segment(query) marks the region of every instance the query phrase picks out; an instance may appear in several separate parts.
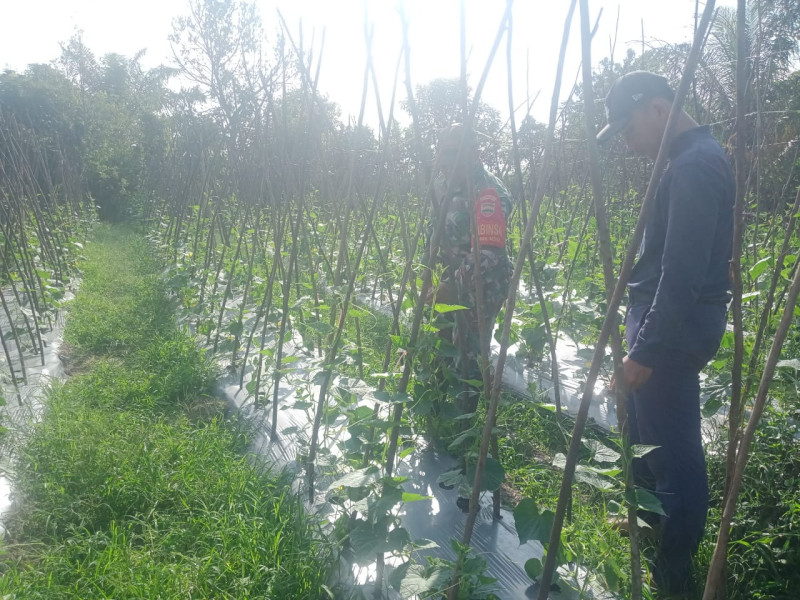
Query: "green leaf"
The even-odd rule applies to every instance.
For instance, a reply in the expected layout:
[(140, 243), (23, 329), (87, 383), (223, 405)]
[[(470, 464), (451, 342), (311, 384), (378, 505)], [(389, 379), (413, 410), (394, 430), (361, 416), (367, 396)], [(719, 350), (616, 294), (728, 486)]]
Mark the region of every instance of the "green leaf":
[(660, 446), (645, 445), (641, 444), (638, 444), (631, 446), (631, 452), (635, 458), (642, 458), (652, 451), (660, 447)]
[(403, 579), (406, 575), (409, 568), (413, 563), (408, 561), (394, 568), (389, 567), (389, 573), (387, 579), (388, 583), (394, 590), (399, 591)]
[[(416, 449), (413, 445), (412, 447), (407, 448), (399, 452), (398, 451), (397, 457), (398, 459), (402, 459), (408, 456), (413, 453)], [(388, 430), (392, 425), (391, 423), (388, 423), (386, 429)]]
[(442, 314), (461, 310), (465, 310), (468, 308), (461, 305), (453, 305), (441, 303), (436, 303), (433, 307), (434, 311)]
[(462, 433), (454, 439), (448, 447), (448, 451), (453, 452), (458, 451), (462, 444), (465, 442), (479, 437), (480, 432), (477, 429), (473, 428)]
[(408, 569), (400, 584), (400, 595), (404, 598), (411, 598), (415, 596), (420, 596), (425, 597), (429, 592), (441, 589), (447, 586), (451, 576), (452, 570), (447, 567), (434, 567), (429, 571), (424, 565), (412, 564)]
[(621, 455), (617, 452), (607, 447), (598, 441), (591, 439), (588, 440), (584, 439), (583, 442), (585, 446), (594, 452), (593, 460), (602, 463), (616, 463), (619, 459)]
[(532, 580), (537, 581), (541, 575), (543, 571), (543, 566), (541, 560), (536, 558), (532, 558), (527, 560), (524, 566), (525, 571)]
[(410, 401), (410, 397), (406, 394), (397, 393), (393, 394), (388, 392), (382, 391), (376, 391), (373, 395), (376, 400), (381, 402), (392, 403), (404, 403)]
[(460, 469), (452, 469), (440, 474), (437, 478), (437, 483), (446, 486), (453, 486), (460, 485), (462, 481), (464, 481), (465, 476)]
[[(505, 472), (500, 462), (491, 457), (487, 456), (480, 489), (486, 491), (493, 491), (499, 488), (505, 479)], [(471, 484), (474, 480), (476, 468), (476, 465), (470, 465), (467, 469), (467, 482)]]
[(760, 295), (760, 292), (756, 291), (752, 292), (746, 293), (742, 295), (742, 302), (745, 303), (751, 299)]
[(397, 527), (388, 533), (386, 547), (382, 550), (385, 552), (390, 552), (397, 553), (402, 552), (407, 545), (411, 542), (410, 536), (407, 530), (402, 527)]
[(709, 418), (716, 414), (721, 407), (723, 403), (722, 398), (718, 397), (714, 397), (716, 398), (711, 398), (704, 403), (701, 409), (702, 414), (704, 418)]
[(416, 540), (414, 540), (412, 544), (415, 550), (419, 550), (432, 549), (439, 548), (439, 545), (434, 541), (423, 538)]
[(538, 541), (544, 544), (548, 543), (550, 534), (554, 519), (554, 512), (547, 510), (540, 512), (534, 499), (525, 498), (516, 506), (513, 512), (517, 534), (521, 545), (530, 540)]
[(293, 311), (295, 310), (302, 305), (307, 301), (311, 299), (311, 297), (309, 296), (303, 296), (299, 298), (298, 298), (291, 307), (290, 310)]
[(618, 468), (614, 468), (602, 469), (592, 468), (593, 471), (599, 474), (604, 476), (613, 478), (618, 476), (622, 471), (622, 469), (617, 467)]
[(402, 495), (402, 502), (414, 502), (424, 500), (428, 500), (432, 498), (432, 496), (429, 496), (415, 493), (403, 492)]
[(401, 372), (383, 372), (381, 373), (374, 373), (370, 374), (371, 377), (379, 379), (384, 378), (388, 379), (389, 378), (400, 378), (402, 374)]
[(757, 262), (750, 268), (749, 273), (752, 279), (756, 279), (769, 267), (772, 260), (772, 256), (767, 256)]
[(455, 358), (460, 357), (461, 353), (460, 349), (451, 343), (445, 340), (441, 340), (440, 345), (437, 351), (437, 354), (442, 357), (449, 358)]
[(356, 562), (360, 564), (368, 564), (375, 560), (375, 556), (380, 552), (383, 552), (386, 545), (386, 540), (383, 533), (382, 527), (362, 521), (350, 532), (350, 538), (354, 551)]
[(377, 401), (391, 403), (393, 400), (393, 396), (390, 392), (382, 391), (376, 391), (372, 394)]
[(605, 490), (611, 489), (615, 486), (613, 483), (601, 477), (597, 471), (583, 465), (577, 465), (575, 473), (575, 480), (590, 485), (595, 488)]
[(651, 492), (641, 487), (636, 487), (636, 499), (638, 507), (651, 512), (664, 516), (666, 515), (662, 507), (660, 500)]
[(375, 466), (372, 466), (354, 471), (337, 480), (329, 486), (328, 490), (344, 487), (356, 488), (365, 487), (377, 481), (380, 477), (379, 469)]
[(614, 591), (619, 591), (620, 583), (624, 577), (618, 564), (612, 558), (608, 558), (603, 562), (602, 571), (608, 588)]
[(471, 421), (476, 413), (463, 413), (453, 418), (453, 420), (458, 421)]
[(370, 313), (364, 309), (356, 306), (355, 305), (351, 305), (348, 311), (348, 316), (355, 318), (362, 318), (366, 317), (370, 315)]
[(390, 338), (395, 346), (402, 348), (406, 348), (409, 344), (409, 339), (405, 336), (390, 334)]
[(323, 321), (313, 320), (315, 321), (308, 321), (306, 324), (308, 327), (317, 333), (322, 336), (326, 336), (334, 331), (334, 327), (328, 323)]
[[(576, 481), (584, 483), (596, 488), (606, 490), (614, 487), (613, 483), (601, 477), (597, 470), (581, 465), (576, 465), (574, 479)], [(563, 470), (566, 465), (566, 458), (562, 453), (558, 453), (554, 458), (552, 464), (556, 467)]]

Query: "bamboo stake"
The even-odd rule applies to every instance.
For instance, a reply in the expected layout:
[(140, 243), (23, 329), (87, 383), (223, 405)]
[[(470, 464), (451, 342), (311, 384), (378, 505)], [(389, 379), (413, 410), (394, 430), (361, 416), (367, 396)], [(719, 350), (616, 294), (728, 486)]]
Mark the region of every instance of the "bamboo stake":
[[(513, 19), (508, 22), (507, 45), (507, 68), (508, 76), (509, 124), (512, 136), (512, 158), (514, 163), (517, 188), (517, 198), (521, 205), (522, 223), (524, 228), (527, 224), (527, 211), (525, 207), (525, 195), (519, 147), (513, 96), (512, 59), (512, 43)], [(560, 417), (562, 413), (560, 393), (560, 379), (558, 361), (556, 353), (556, 341), (554, 337), (550, 322), (546, 299), (543, 290), (536, 268), (533, 247), (529, 246), (528, 256), (527, 256), (531, 271), (531, 275), (539, 302), (550, 354), (551, 373), (556, 410), (556, 414)]]
[[(326, 404), (328, 389), (332, 379), (332, 369), (337, 357), (343, 331), (361, 263), (365, 249), (370, 239), (369, 232), (382, 199), (383, 177), (379, 177), (377, 187), (355, 259), (351, 264), (348, 286), (341, 309), (338, 325), (333, 339), (327, 353), (323, 367), (323, 380), (320, 386), (316, 408), (307, 463), (307, 480), (309, 501), (313, 500), (314, 490), (314, 477), (315, 461), (319, 439), (319, 430), (323, 411)], [(368, 30), (366, 34), (367, 52), (367, 66), (362, 94), (362, 103), (359, 118), (359, 127), (363, 121), (364, 108), (366, 96), (368, 92), (367, 77), (372, 59), (371, 48), (372, 33)], [(355, 167), (354, 155), (351, 155), (350, 170), (348, 177), (348, 193), (352, 188), (352, 178)]]
[(782, 269), (791, 246), (792, 234), (797, 222), (797, 216), (800, 212), (800, 186), (796, 195), (795, 201), (788, 214), (788, 220), (784, 234), (783, 242), (779, 253), (775, 261), (775, 265), (766, 299), (762, 309), (758, 328), (752, 350), (744, 386), (742, 397), (748, 397), (757, 366), (758, 360), (761, 353), (761, 347), (766, 337), (769, 317), (775, 307), (775, 301), (777, 286), (781, 277)]
[(737, 7), (736, 122), (736, 141), (734, 151), (736, 171), (736, 197), (734, 207), (734, 222), (732, 255), (730, 265), (730, 274), (732, 286), (732, 296), (731, 310), (734, 332), (734, 359), (732, 367), (731, 394), (731, 402), (729, 418), (729, 437), (726, 458), (726, 472), (725, 491), (723, 495), (723, 506), (726, 502), (727, 494), (735, 467), (737, 450), (743, 416), (742, 387), (742, 374), (744, 347), (742, 296), (743, 292), (741, 262), (745, 226), (744, 221), (744, 201), (747, 186), (745, 132), (745, 122), (747, 71), (746, 0), (739, 0)]
[[(227, 301), (231, 294), (236, 269), (239, 264), (239, 259), (245, 238), (246, 225), (250, 215), (250, 209), (247, 205), (242, 219), (241, 228), (237, 233), (237, 244), (233, 259), (232, 258), (230, 269), (218, 312), (219, 313), (215, 332), (214, 342), (212, 349), (212, 354), (216, 354), (221, 332)], [(235, 226), (232, 224), (231, 232)]]
[(249, 355), (254, 335), (257, 330), (260, 319), (264, 319), (260, 336), (258, 368), (256, 370), (256, 388), (253, 392), (256, 406), (258, 403), (258, 394), (260, 382), (260, 377), (263, 361), (263, 353), (266, 341), (266, 331), (273, 298), (274, 281), (276, 277), (278, 264), (280, 260), (282, 244), (285, 229), (288, 225), (289, 219), (288, 214), (284, 216), (280, 215), (274, 238), (274, 250), (272, 264), (263, 296), (245, 349), (239, 381), (239, 389), (242, 388)]
[(281, 321), (276, 344), (275, 366), (273, 376), (272, 420), (270, 437), (273, 441), (278, 438), (277, 429), (279, 392), (281, 376), (284, 342), (284, 338), (287, 326), (289, 314), (289, 304), (291, 293), (291, 284), (293, 271), (300, 245), (299, 234), (303, 211), (303, 202), (301, 198), (297, 211), (297, 216), (293, 228), (291, 229), (292, 243), (291, 253), (282, 288), (282, 308)]

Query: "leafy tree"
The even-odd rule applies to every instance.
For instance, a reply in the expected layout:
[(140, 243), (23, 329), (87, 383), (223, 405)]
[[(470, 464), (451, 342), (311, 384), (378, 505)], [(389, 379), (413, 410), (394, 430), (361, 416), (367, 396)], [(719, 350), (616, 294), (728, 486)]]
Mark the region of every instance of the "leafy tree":
[(173, 33), (169, 36), (175, 60), (183, 75), (203, 93), (211, 103), (208, 110), (234, 140), (247, 122), (252, 120), (265, 100), (264, 93), (272, 83), (271, 77), (265, 75), (265, 67), (261, 53), (262, 25), (253, 3), (230, 0), (190, 0), (189, 5), (189, 15), (175, 19)]
[[(455, 122), (462, 122), (464, 118), (463, 93), (459, 79), (440, 78), (416, 87), (416, 106), (418, 113), (417, 117), (424, 143), (433, 150), (435, 146), (437, 135), (440, 130)], [(477, 108), (473, 127), (483, 141), (484, 159), (490, 162), (498, 147), (498, 139), (502, 126), (499, 111), (481, 101)], [(467, 88), (468, 102), (472, 102), (471, 89)], [(405, 111), (409, 109), (407, 100), (401, 103)]]
[(160, 114), (169, 98), (169, 93), (166, 85), (173, 71), (161, 67), (148, 71), (141, 66), (142, 50), (130, 59), (118, 54), (109, 54), (97, 61), (94, 56), (85, 46), (78, 35), (62, 46), (62, 53), (58, 63), (78, 91), (80, 109), (73, 115), (82, 133), (83, 158), (88, 189), (99, 209), (101, 218), (115, 220), (123, 218), (130, 212), (147, 176), (147, 169), (153, 169), (162, 162), (167, 149), (163, 119)]
[(4, 130), (0, 136), (0, 164), (13, 165), (14, 161), (11, 157), (20, 148), (12, 147), (14, 137), (19, 144), (20, 136), (26, 135), (39, 142), (36, 146), (42, 154), (35, 159), (31, 157), (28, 163), (41, 166), (35, 173), (39, 189), (46, 189), (52, 185), (73, 185), (75, 177), (74, 168), (80, 164), (84, 146), (84, 130), (79, 118), (80, 111), (78, 90), (56, 69), (48, 65), (36, 64), (30, 65), (24, 73), (9, 71), (0, 74), (0, 117)]

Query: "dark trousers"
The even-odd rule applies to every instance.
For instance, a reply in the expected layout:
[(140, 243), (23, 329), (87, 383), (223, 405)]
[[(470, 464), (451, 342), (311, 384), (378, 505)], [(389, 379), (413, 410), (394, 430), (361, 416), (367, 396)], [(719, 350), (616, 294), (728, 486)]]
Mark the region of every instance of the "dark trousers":
[[(633, 461), (636, 484), (655, 492), (666, 515), (661, 517), (661, 532), (653, 569), (656, 584), (661, 591), (672, 594), (687, 592), (691, 584), (691, 563), (702, 537), (706, 520), (709, 496), (705, 456), (701, 436), (701, 426), (699, 373), (715, 353), (725, 326), (725, 307), (699, 308), (709, 314), (698, 315), (696, 336), (681, 349), (667, 350), (660, 355), (650, 378), (631, 397), (629, 403), (629, 435), (631, 443), (658, 446), (643, 458)], [(649, 306), (634, 305), (630, 307), (626, 320), (627, 347), (632, 347), (639, 329), (644, 322)]]

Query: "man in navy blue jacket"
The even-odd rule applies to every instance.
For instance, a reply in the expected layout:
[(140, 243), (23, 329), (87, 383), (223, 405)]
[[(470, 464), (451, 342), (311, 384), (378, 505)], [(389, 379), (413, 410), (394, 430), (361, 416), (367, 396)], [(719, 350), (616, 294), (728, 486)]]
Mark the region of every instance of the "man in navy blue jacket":
[[(662, 177), (646, 221), (645, 236), (629, 281), (629, 304), (626, 319), (627, 356), (623, 360), (624, 385), (629, 394), (629, 433), (632, 443), (659, 446), (633, 467), (640, 483), (648, 470), (664, 512), (653, 570), (654, 582), (663, 596), (682, 597), (690, 591), (692, 555), (696, 552), (705, 526), (709, 489), (700, 428), (699, 373), (716, 353), (726, 326), (735, 188), (732, 171), (724, 152), (707, 128), (699, 125), (683, 111), (669, 140), (669, 163)], [(608, 124), (596, 137), (601, 143), (621, 133), (630, 152), (656, 159), (675, 95), (664, 78), (649, 72), (637, 71), (622, 76), (613, 85), (606, 99)]]

